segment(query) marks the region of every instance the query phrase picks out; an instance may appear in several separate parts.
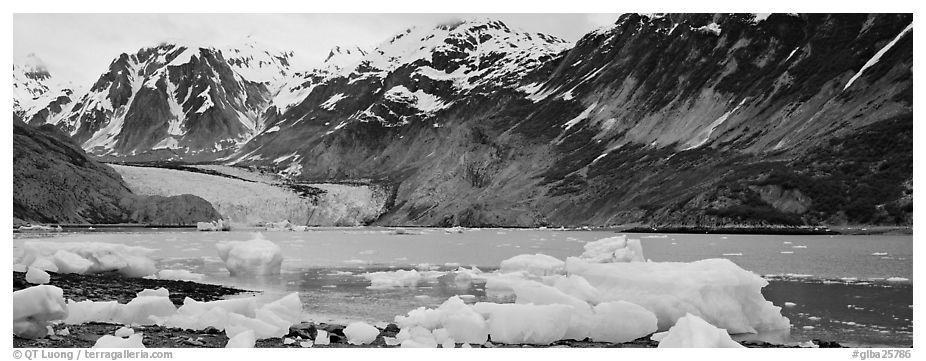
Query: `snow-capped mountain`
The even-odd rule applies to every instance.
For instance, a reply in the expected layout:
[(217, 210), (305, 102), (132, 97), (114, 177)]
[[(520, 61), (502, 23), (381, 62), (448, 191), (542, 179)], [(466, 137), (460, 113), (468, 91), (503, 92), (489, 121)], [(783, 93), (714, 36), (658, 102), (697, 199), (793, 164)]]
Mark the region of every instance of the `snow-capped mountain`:
[[(352, 70), (325, 77), (316, 72), (302, 79), (300, 90), (261, 133), (228, 160), (240, 164), (270, 166), (281, 173), (306, 179), (379, 179), (396, 186), (396, 206), (379, 221), (384, 224), (534, 225), (547, 223), (571, 225), (611, 225), (637, 222), (673, 224), (903, 222), (904, 186), (912, 177), (904, 157), (912, 110), (912, 18), (901, 14), (773, 14), (757, 18), (754, 14), (625, 14), (613, 25), (589, 33), (573, 45), (554, 38), (516, 31), (497, 21), (476, 20), (402, 32), (363, 56)], [(859, 139), (881, 139), (886, 129), (897, 133), (899, 145), (884, 164)], [(880, 168), (893, 170), (849, 177), (841, 167)], [(877, 195), (859, 188), (872, 182), (892, 185)]]
[(547, 35), (524, 32), (492, 19), (476, 19), (402, 31), (371, 50), (336, 46), (316, 69), (294, 73), (288, 68), (290, 53), (261, 51), (259, 46), (238, 47), (238, 51), (166, 45), (121, 55), (59, 125), (95, 154), (139, 160), (211, 160), (267, 168), (301, 181), (367, 180), (394, 188), (394, 204), (378, 223), (430, 225), (661, 225), (905, 223), (912, 217), (912, 16), (904, 14), (623, 14), (614, 25), (593, 30), (574, 44)]
[(13, 107), (14, 117), (33, 125), (39, 125), (47, 123), (56, 124), (63, 114), (67, 114), (73, 104), (72, 99), (74, 91), (71, 85), (62, 83), (52, 76), (40, 58), (34, 54), (29, 54), (24, 64), (13, 64)]
[[(439, 114), (457, 104), (464, 104), (472, 97), (486, 95), (500, 88), (512, 88), (519, 84), (522, 77), (543, 66), (552, 58), (570, 47), (570, 43), (551, 36), (522, 32), (510, 28), (502, 22), (485, 19), (476, 19), (445, 24), (432, 28), (411, 28), (391, 38), (370, 51), (336, 48), (331, 51), (327, 60), (319, 69), (306, 73), (282, 88), (274, 100), (278, 114), (269, 118), (267, 130), (230, 159), (238, 161), (277, 159), (293, 152), (292, 147), (283, 144), (301, 143), (309, 146), (353, 123), (371, 123), (384, 127), (398, 127), (414, 123), (441, 126), (431, 120), (439, 118)], [(296, 162), (300, 158), (293, 155), (287, 162)]]
[(153, 159), (164, 158), (209, 159), (231, 151), (263, 129), (262, 115), (269, 102), (274, 87), (288, 75), (291, 52), (275, 53), (259, 50), (251, 43), (229, 49), (168, 44), (142, 49), (133, 54), (122, 54), (110, 64), (109, 68), (86, 93), (80, 97), (67, 119), (58, 125), (92, 154), (119, 157), (132, 156)]

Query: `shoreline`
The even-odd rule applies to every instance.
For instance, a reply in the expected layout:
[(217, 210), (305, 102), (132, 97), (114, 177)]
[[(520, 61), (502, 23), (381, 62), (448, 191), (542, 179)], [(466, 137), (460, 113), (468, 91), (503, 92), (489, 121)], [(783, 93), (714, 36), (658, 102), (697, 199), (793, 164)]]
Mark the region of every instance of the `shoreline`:
[[(466, 229), (497, 229), (568, 231), (595, 231), (621, 233), (652, 234), (706, 234), (729, 235), (913, 235), (913, 226), (859, 226), (783, 227), (687, 227), (683, 226), (653, 227), (632, 226), (624, 227), (537, 227), (500, 226), (498, 227), (462, 227)], [(62, 232), (95, 229), (113, 229), (126, 228), (149, 229), (197, 229), (197, 224), (183, 225), (141, 224), (130, 223), (118, 224), (80, 224), (49, 223), (40, 225), (52, 227), (60, 226), (62, 230), (46, 229), (20, 229), (14, 225), (13, 233), (57, 233)], [(445, 227), (410, 225), (398, 226), (392, 225), (359, 226), (359, 227), (396, 228), (407, 228), (411, 229), (426, 228), (449, 228)], [(321, 226), (308, 226), (308, 231), (331, 228), (357, 228), (355, 227)], [(256, 226), (239, 226), (239, 229), (263, 228)]]
[[(52, 278), (48, 284), (62, 288), (65, 299), (82, 300), (127, 302), (135, 297), (135, 293), (147, 288), (152, 289), (163, 287), (170, 291), (170, 299), (177, 306), (182, 305), (184, 297), (189, 297), (201, 301), (211, 301), (221, 299), (226, 296), (237, 295), (257, 292), (204, 283), (124, 277), (114, 274), (85, 275), (48, 272)], [(343, 331), (346, 325), (309, 322), (304, 322), (290, 327), (289, 333), (283, 337), (258, 340), (254, 347), (261, 348), (301, 348), (298, 341), (284, 345), (284, 339), (314, 339), (317, 330), (326, 330), (332, 339), (330, 345), (312, 347), (347, 348), (388, 348), (399, 347), (386, 345), (383, 337), (395, 337), (400, 330), (393, 322), (384, 327), (376, 327), (381, 331), (373, 343), (365, 345), (349, 345)], [(210, 327), (203, 330), (187, 330), (153, 325), (149, 326), (132, 326), (134, 330), (143, 333), (146, 347), (169, 348), (223, 348), (228, 340), (224, 332)], [(103, 335), (111, 334), (123, 325), (91, 322), (78, 325), (55, 324), (55, 332), (67, 328), (69, 335), (51, 335), (41, 339), (25, 339), (13, 336), (13, 348), (89, 348)], [(512, 348), (527, 347), (550, 348), (562, 347), (577, 348), (654, 348), (659, 345), (648, 336), (630, 342), (622, 343), (612, 343), (570, 340), (561, 340), (548, 345), (495, 344), (491, 342), (481, 345), (471, 345), (475, 348)], [(742, 345), (749, 348), (799, 348), (798, 346), (772, 344), (763, 342), (743, 341)], [(13, 291), (33, 286), (25, 281), (25, 273), (13, 271)], [(838, 342), (812, 340), (819, 348), (843, 348)]]

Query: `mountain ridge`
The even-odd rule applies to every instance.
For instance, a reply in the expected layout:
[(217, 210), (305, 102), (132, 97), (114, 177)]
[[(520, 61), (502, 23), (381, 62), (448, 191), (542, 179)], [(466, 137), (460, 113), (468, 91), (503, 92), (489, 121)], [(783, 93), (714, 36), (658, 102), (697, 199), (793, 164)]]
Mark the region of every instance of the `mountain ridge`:
[[(610, 225), (634, 223), (660, 225), (910, 223), (912, 212), (912, 161), (902, 151), (884, 153), (888, 159), (876, 159), (855, 139), (865, 134), (884, 138), (879, 126), (899, 131), (895, 138), (905, 143), (912, 124), (912, 18), (907, 14), (674, 14), (649, 15), (623, 14), (614, 25), (594, 30), (574, 43), (515, 30), (496, 20), (478, 19), (404, 31), (371, 50), (336, 47), (318, 70), (290, 72), (275, 90), (259, 84), (248, 87), (259, 105), (246, 109), (253, 123), (219, 151), (204, 151), (220, 137), (199, 137), (188, 151), (150, 151), (153, 141), (122, 140), (139, 146), (101, 154), (111, 159), (210, 161), (265, 168), (297, 180), (378, 179), (396, 189), (395, 206), (378, 221), (385, 225)], [(858, 179), (887, 182), (893, 193), (842, 194), (835, 199), (811, 184), (817, 181), (849, 193), (867, 189)], [(847, 165), (873, 169), (869, 178), (843, 170)], [(791, 173), (775, 173), (779, 166), (792, 166)], [(224, 68), (218, 60), (211, 69)]]

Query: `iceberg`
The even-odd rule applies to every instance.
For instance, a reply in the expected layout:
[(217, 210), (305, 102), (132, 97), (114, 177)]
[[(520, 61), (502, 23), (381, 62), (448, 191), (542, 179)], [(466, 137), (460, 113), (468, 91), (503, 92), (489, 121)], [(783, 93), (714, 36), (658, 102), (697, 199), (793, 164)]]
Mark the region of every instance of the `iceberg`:
[(562, 274), (564, 269), (564, 262), (554, 257), (542, 254), (537, 254), (531, 255), (527, 254), (523, 254), (512, 257), (501, 262), (499, 272), (505, 273), (525, 272), (532, 275), (539, 276), (544, 276)]
[(189, 281), (196, 282), (202, 282), (205, 277), (205, 274), (194, 273), (188, 270), (161, 270), (157, 272), (157, 279), (168, 280)]
[(667, 331), (662, 333), (653, 335), (653, 339), (659, 343), (658, 348), (743, 348), (743, 346), (732, 340), (727, 330), (721, 329), (714, 326), (702, 319), (692, 314), (687, 314), (679, 319), (678, 322)]
[(765, 299), (760, 290), (769, 283), (760, 276), (741, 268), (728, 259), (709, 259), (687, 263), (670, 262), (591, 263), (579, 258), (571, 257), (566, 260), (566, 270), (569, 274), (584, 277), (591, 286), (600, 291), (601, 301), (625, 301), (639, 305), (656, 314), (659, 330), (665, 330), (675, 324), (678, 319), (689, 313), (702, 318), (709, 323), (725, 329), (733, 333), (752, 333), (790, 329), (790, 321), (781, 315), (780, 308)]
[(352, 345), (364, 345), (369, 344), (375, 341), (380, 332), (377, 328), (364, 322), (354, 322), (347, 325), (343, 331), (348, 340), (348, 343)]
[(68, 309), (63, 296), (63, 289), (48, 285), (40, 285), (13, 292), (13, 334), (19, 337), (32, 339), (46, 337), (51, 321), (67, 319), (68, 315)]
[(110, 335), (104, 335), (97, 340), (92, 348), (145, 348), (142, 342), (144, 336), (140, 333), (134, 333), (127, 337), (122, 337)]
[(257, 233), (254, 239), (247, 241), (232, 241), (215, 244), (220, 257), (223, 261), (231, 276), (276, 275), (280, 273), (280, 269), (283, 257), (280, 247), (268, 240), (264, 239), (260, 233)]
[(28, 241), (23, 244), (23, 254), (18, 263), (48, 271), (70, 273), (96, 273), (116, 271), (125, 276), (132, 277), (142, 277), (152, 275), (156, 272), (155, 262), (146, 256), (153, 250), (145, 248), (118, 244), (95, 242), (68, 242), (64, 243), (54, 242)]
[(502, 304), (480, 302), (474, 305), (473, 309), (485, 317), (488, 325), (488, 332), (491, 336), (492, 341), (509, 344), (523, 344), (546, 345), (565, 338), (567, 329), (565, 326), (569, 324), (573, 310), (572, 306), (561, 305)]
[(623, 301), (607, 302), (599, 304), (594, 307), (594, 314), (595, 320), (589, 330), (591, 341), (618, 343), (629, 342), (651, 334), (657, 331), (657, 319), (655, 314), (638, 305)]
[(25, 281), (32, 284), (46, 284), (50, 282), (50, 275), (45, 271), (39, 268), (33, 267), (29, 267), (25, 275)]
[(372, 282), (368, 288), (373, 289), (406, 288), (414, 288), (422, 278), (422, 274), (415, 270), (398, 270), (394, 271), (387, 271), (367, 273), (361, 276)]
[(578, 257), (588, 262), (597, 263), (634, 262), (645, 262), (641, 244), (639, 239), (626, 239), (626, 235), (621, 235), (590, 242), (585, 244), (583, 254)]
[(241, 332), (234, 336), (229, 338), (229, 340), (224, 348), (254, 348), (256, 341), (255, 332), (252, 330), (246, 330), (248, 331)]

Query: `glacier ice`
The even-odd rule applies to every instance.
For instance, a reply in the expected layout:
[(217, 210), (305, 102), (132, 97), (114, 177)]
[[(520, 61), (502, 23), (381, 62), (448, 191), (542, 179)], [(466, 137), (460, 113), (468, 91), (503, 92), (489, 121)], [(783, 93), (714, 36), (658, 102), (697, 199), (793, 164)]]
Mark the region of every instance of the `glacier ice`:
[(595, 320), (589, 329), (591, 341), (618, 343), (629, 342), (651, 334), (657, 331), (657, 318), (653, 313), (638, 305), (622, 301), (600, 303), (594, 307)]
[(132, 328), (126, 327), (122, 327), (118, 329), (114, 332), (114, 336), (123, 338), (128, 337), (134, 334), (134, 330)]
[(500, 273), (526, 272), (532, 275), (541, 276), (563, 274), (564, 262), (554, 257), (542, 254), (536, 254), (532, 255), (526, 254), (521, 254), (502, 261), (500, 265)]
[(363, 345), (371, 343), (375, 341), (380, 332), (378, 329), (371, 325), (364, 322), (354, 322), (347, 325), (343, 331), (348, 340), (348, 343), (354, 345)]
[[(516, 256), (503, 261), (498, 272), (475, 274), (477, 278), (486, 280), (485, 288), (487, 296), (512, 303), (479, 302), (468, 306), (456, 295), (434, 310), (420, 307), (394, 319), (401, 330), (394, 341), (404, 347), (434, 347), (448, 345), (450, 341), (466, 344), (485, 344), (489, 337), (496, 343), (544, 345), (563, 339), (581, 340), (588, 338), (594, 341), (616, 343), (628, 342), (672, 327), (687, 314), (714, 328), (721, 327), (723, 334), (777, 332), (790, 329), (790, 321), (781, 315), (781, 309), (765, 299), (760, 290), (768, 283), (756, 274), (745, 270), (727, 259), (710, 259), (693, 262), (645, 262), (640, 241), (618, 236), (587, 243), (580, 257), (570, 257), (564, 262), (542, 254)], [(689, 326), (690, 320), (681, 323), (679, 330)]]
[(675, 325), (665, 332), (653, 335), (654, 340), (659, 342), (658, 348), (742, 348), (743, 346), (732, 340), (727, 330), (721, 329), (692, 314), (688, 314), (678, 319)]
[(314, 340), (314, 344), (319, 345), (329, 345), (330, 343), (330, 339), (327, 331), (323, 330), (317, 330), (316, 336)]
[(384, 289), (406, 287), (414, 287), (422, 280), (422, 276), (418, 271), (413, 269), (414, 270), (404, 270), (388, 271), (374, 272), (363, 274), (362, 276), (371, 282), (370, 289)]
[(134, 333), (127, 337), (122, 337), (110, 335), (104, 335), (98, 339), (92, 347), (93, 348), (145, 348), (142, 342), (144, 336), (140, 333)]
[(118, 323), (130, 325), (132, 324), (143, 325), (149, 325), (157, 323), (152, 317), (168, 317), (176, 313), (176, 308), (168, 297), (164, 296), (139, 296), (118, 308), (113, 316), (113, 320)]
[(45, 284), (50, 282), (50, 275), (42, 269), (34, 267), (29, 267), (25, 275), (25, 281), (32, 284)]
[(118, 244), (95, 242), (62, 242), (26, 241), (23, 245), (23, 254), (18, 263), (54, 272), (87, 273), (96, 273), (112, 271), (116, 271), (125, 276), (132, 277), (144, 277), (156, 273), (155, 262), (146, 256), (153, 250), (145, 248)]
[(546, 345), (565, 338), (567, 328), (563, 326), (569, 324), (573, 310), (572, 306), (562, 305), (504, 304), (479, 302), (472, 307), (486, 318), (492, 341), (509, 344), (523, 344)]
[(627, 239), (625, 235), (618, 236), (601, 239), (593, 242), (586, 243), (584, 247), (584, 252), (578, 257), (586, 261), (596, 263), (631, 262), (645, 262), (642, 247), (638, 239)]
[(63, 296), (63, 292), (61, 288), (49, 285), (39, 285), (13, 292), (13, 335), (24, 338), (40, 338), (46, 336), (50, 321), (62, 320), (68, 317), (68, 309)]
[(161, 270), (157, 272), (157, 279), (168, 280), (189, 281), (198, 282), (202, 282), (205, 277), (205, 274), (194, 273), (188, 270), (172, 270), (169, 269), (165, 270)]
[(571, 257), (566, 259), (566, 269), (569, 274), (583, 277), (595, 288), (601, 292), (601, 301), (626, 301), (640, 305), (657, 315), (660, 330), (666, 330), (685, 314), (690, 313), (700, 317), (712, 324), (734, 333), (752, 333), (790, 329), (789, 320), (781, 315), (780, 308), (765, 299), (760, 290), (768, 282), (754, 273), (744, 270), (728, 259), (708, 259), (688, 263), (670, 262), (590, 263), (578, 258)]
[(279, 273), (283, 258), (281, 248), (265, 238), (258, 232), (253, 239), (246, 241), (232, 241), (215, 244), (220, 257), (223, 261), (231, 276), (275, 275)]
[(230, 337), (225, 347), (226, 348), (254, 348), (256, 341), (255, 332), (252, 330), (246, 330), (248, 331), (241, 332), (234, 336)]
[[(488, 331), (487, 324), (483, 316), (464, 303), (460, 297), (454, 295), (435, 309), (427, 309), (423, 307), (410, 311), (406, 316), (396, 316), (395, 323), (403, 330), (418, 327), (428, 331), (439, 329), (444, 329), (448, 336), (459, 342), (484, 344), (488, 337)], [(405, 341), (401, 337), (399, 341)]]

